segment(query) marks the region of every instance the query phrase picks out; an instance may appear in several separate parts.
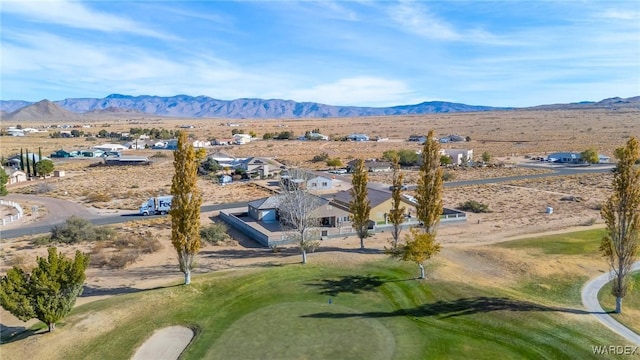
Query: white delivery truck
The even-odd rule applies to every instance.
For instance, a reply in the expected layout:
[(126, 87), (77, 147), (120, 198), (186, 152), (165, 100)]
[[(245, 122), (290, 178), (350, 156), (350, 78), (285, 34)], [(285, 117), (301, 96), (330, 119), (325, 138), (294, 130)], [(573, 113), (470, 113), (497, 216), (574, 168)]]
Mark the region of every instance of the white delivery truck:
[(167, 214), (171, 207), (173, 196), (169, 195), (167, 196), (153, 197), (149, 199), (142, 204), (139, 209), (139, 214), (145, 216), (163, 214), (161, 215)]

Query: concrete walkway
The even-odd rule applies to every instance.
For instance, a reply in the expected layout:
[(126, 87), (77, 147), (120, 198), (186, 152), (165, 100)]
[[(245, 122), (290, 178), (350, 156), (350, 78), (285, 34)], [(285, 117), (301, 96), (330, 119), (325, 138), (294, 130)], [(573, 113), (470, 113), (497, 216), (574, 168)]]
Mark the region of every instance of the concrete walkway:
[(194, 335), (193, 331), (189, 328), (182, 326), (172, 326), (158, 330), (147, 340), (143, 344), (136, 352), (132, 358), (134, 360), (176, 360), (191, 341)]
[[(608, 283), (611, 279), (611, 272), (599, 276), (586, 283), (581, 292), (583, 306), (602, 323), (613, 331), (626, 339), (631, 343), (640, 346), (640, 336), (633, 331), (621, 324), (604, 311), (598, 300), (598, 293), (602, 287)], [(640, 270), (640, 260), (632, 265), (631, 271), (635, 271)], [(623, 312), (624, 310), (624, 301), (623, 303)]]

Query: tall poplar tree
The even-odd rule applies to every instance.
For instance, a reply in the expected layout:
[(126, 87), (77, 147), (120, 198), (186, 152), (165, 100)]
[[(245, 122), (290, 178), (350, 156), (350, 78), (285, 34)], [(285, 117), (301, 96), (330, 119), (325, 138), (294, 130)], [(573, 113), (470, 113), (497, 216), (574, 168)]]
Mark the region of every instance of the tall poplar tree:
[(640, 157), (638, 139), (631, 137), (624, 148), (618, 148), (615, 152), (615, 156), (618, 160), (612, 183), (613, 187), (613, 193), (604, 204), (601, 210), (601, 214), (605, 221), (607, 229), (601, 243), (600, 250), (606, 258), (613, 272), (613, 284), (611, 292), (616, 298), (616, 313), (620, 313), (622, 309), (622, 301), (630, 289), (630, 280), (629, 273), (632, 265), (637, 258), (640, 245), (640, 169), (634, 165)]
[(360, 240), (361, 249), (364, 249), (364, 238), (368, 236), (368, 229), (371, 206), (368, 196), (368, 191), (367, 186), (368, 176), (367, 169), (365, 168), (363, 159), (358, 159), (354, 168), (352, 178), (352, 187), (350, 191), (351, 197), (349, 208), (353, 218), (352, 224)]
[(403, 180), (403, 175), (400, 171), (399, 156), (395, 155), (393, 158), (393, 169), (392, 196), (392, 201), (391, 210), (388, 216), (388, 219), (393, 225), (392, 235), (393, 239), (393, 248), (397, 248), (400, 235), (402, 223), (405, 221), (405, 207), (401, 207), (401, 195)]
[(435, 227), (439, 223), (443, 208), (442, 193), (443, 195), (443, 172), (440, 166), (440, 147), (437, 139), (435, 139), (433, 130), (430, 130), (428, 134), (422, 150), (422, 158), (416, 192), (416, 199), (417, 203), (416, 208), (418, 219), (422, 222), (425, 232), (431, 233), (435, 233)]
[(432, 257), (440, 251), (441, 247), (436, 241), (436, 226), (439, 222), (443, 209), (442, 195), (443, 191), (443, 185), (442, 170), (440, 166), (440, 147), (431, 129), (428, 134), (423, 147), (421, 164), (416, 192), (416, 205), (417, 217), (423, 225), (423, 230), (411, 229), (411, 233), (406, 236), (406, 243), (391, 250), (391, 255), (406, 261), (412, 261), (418, 264), (420, 272), (420, 279), (425, 279), (425, 273), (423, 262)]
[(198, 164), (194, 147), (189, 143), (187, 133), (181, 130), (178, 135), (177, 148), (174, 153), (174, 167), (175, 171), (172, 182), (171, 192), (173, 196), (172, 205), (170, 212), (172, 229), (172, 243), (178, 254), (179, 266), (185, 277), (184, 284), (188, 285), (191, 281), (191, 271), (195, 264), (195, 258), (201, 246), (200, 231), (200, 209), (203, 198), (197, 185), (197, 172)]

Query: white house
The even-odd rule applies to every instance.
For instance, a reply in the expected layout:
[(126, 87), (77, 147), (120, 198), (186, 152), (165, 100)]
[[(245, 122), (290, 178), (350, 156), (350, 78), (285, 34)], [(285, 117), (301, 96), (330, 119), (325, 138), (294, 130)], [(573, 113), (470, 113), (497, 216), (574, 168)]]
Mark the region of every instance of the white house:
[(452, 164), (459, 165), (473, 161), (473, 149), (441, 149), (440, 151), (441, 155), (445, 155), (449, 156), (452, 160)]
[(125, 146), (120, 144), (104, 144), (102, 145), (98, 145), (93, 147), (94, 149), (101, 150), (105, 152), (109, 151), (110, 152), (114, 152), (119, 151), (126, 150), (129, 148)]
[(233, 137), (235, 143), (240, 145), (249, 143), (251, 140), (251, 135), (245, 134), (235, 134), (231, 137)]
[(211, 142), (209, 141), (195, 140), (192, 144), (194, 148), (207, 148), (211, 146)]
[(14, 127), (9, 127), (6, 132), (7, 132), (8, 135), (13, 136), (24, 136), (25, 134), (23, 130), (22, 129), (18, 129)]

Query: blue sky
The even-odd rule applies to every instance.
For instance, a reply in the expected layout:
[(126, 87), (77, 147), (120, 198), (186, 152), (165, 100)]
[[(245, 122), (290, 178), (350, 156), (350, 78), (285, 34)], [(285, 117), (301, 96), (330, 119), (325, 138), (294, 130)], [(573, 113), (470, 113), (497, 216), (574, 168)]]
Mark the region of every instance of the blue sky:
[(0, 99), (37, 101), (82, 97), (104, 97), (112, 93), (131, 95), (203, 95), (226, 100), (241, 98), (287, 99), (336, 105), (387, 106), (438, 100), (493, 106), (528, 106), (640, 95), (640, 1), (284, 1), (136, 1), (1, 1)]

